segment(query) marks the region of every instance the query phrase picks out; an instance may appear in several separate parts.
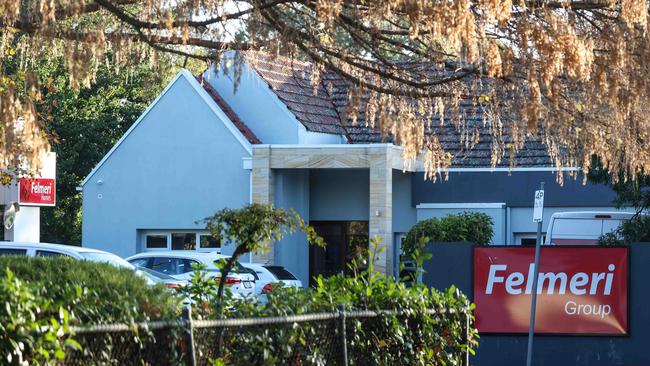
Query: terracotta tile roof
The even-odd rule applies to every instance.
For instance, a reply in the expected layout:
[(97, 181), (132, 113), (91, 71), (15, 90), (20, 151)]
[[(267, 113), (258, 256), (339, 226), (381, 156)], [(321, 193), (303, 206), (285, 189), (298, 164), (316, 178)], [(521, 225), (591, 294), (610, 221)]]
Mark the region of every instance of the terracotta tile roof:
[[(370, 143), (391, 142), (393, 137), (382, 138), (380, 131), (372, 128), (365, 121), (362, 109), (355, 125), (347, 118), (346, 108), (350, 83), (332, 72), (325, 70), (322, 74), (321, 82), (314, 88), (311, 83), (312, 64), (282, 57), (278, 57), (259, 52), (247, 53), (248, 62), (278, 97), (309, 131), (345, 135), (351, 143)], [(478, 141), (469, 149), (464, 142), (468, 138), (452, 125), (449, 116), (445, 116), (445, 126), (439, 126), (440, 116), (433, 116), (432, 126), (428, 129), (430, 133), (436, 133), (443, 147), (454, 155), (452, 167), (491, 167), (492, 145), (493, 139), (489, 124), (484, 123), (481, 109), (469, 101), (460, 104), (460, 112), (467, 123), (469, 134), (478, 134)], [(538, 139), (526, 143), (514, 158), (515, 165), (519, 167), (552, 167), (553, 163), (549, 157), (545, 145)], [(506, 149), (497, 167), (506, 167), (510, 165), (509, 152)], [(507, 144), (514, 141), (508, 130), (504, 128), (502, 141)], [(442, 76), (446, 71), (440, 70)]]
[(297, 120), (303, 124), (308, 131), (323, 133), (345, 135), (347, 134), (338, 111), (331, 96), (322, 82), (315, 86), (311, 85), (312, 68), (311, 64), (282, 57), (272, 57), (268, 54), (260, 52), (248, 53), (246, 58), (249, 63), (267, 84), (270, 88), (295, 116)]
[(254, 133), (238, 116), (234, 111), (215, 89), (209, 83), (204, 81), (202, 76), (195, 76), (198, 81), (219, 107), (232, 122), (235, 126), (251, 144), (260, 144), (262, 143)]

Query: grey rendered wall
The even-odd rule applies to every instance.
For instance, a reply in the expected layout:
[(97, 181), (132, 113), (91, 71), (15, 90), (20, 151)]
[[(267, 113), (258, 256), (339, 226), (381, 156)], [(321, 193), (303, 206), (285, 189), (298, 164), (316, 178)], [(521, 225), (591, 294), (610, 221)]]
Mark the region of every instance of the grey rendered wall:
[(83, 187), (83, 208), (82, 245), (105, 250), (124, 256), (132, 255), (138, 251), (136, 233), (138, 229), (191, 229), (204, 227), (196, 222), (224, 207), (239, 207), (249, 202), (249, 171), (243, 169), (242, 158), (250, 155), (218, 118), (185, 78), (181, 76), (167, 91), (149, 113)]
[(615, 193), (607, 186), (588, 183), (583, 185), (581, 176), (576, 180), (566, 177), (562, 187), (556, 181), (556, 173), (549, 171), (515, 171), (510, 173), (498, 171), (499, 172), (451, 172), (448, 181), (439, 180), (435, 183), (423, 180), (423, 172), (415, 173), (412, 180), (413, 188), (412, 198), (414, 207), (421, 203), (448, 203), (504, 202), (508, 207), (527, 207), (532, 206), (532, 198), (541, 181), (545, 181), (545, 206), (554, 207), (604, 207), (611, 206), (612, 201), (615, 197)]
[[(295, 210), (305, 221), (309, 221), (310, 199), (309, 170), (275, 170), (275, 203), (276, 207)], [(282, 239), (281, 241), (275, 244), (275, 260), (276, 264), (281, 265), (290, 270), (297, 278), (301, 280), (304, 286), (307, 286), (309, 282), (309, 249), (306, 235), (299, 233), (295, 233)]]
[[(234, 68), (230, 68), (229, 72), (225, 74), (223, 66), (217, 75), (213, 68), (206, 78), (215, 88), (237, 114), (255, 133), (258, 138), (265, 144), (299, 144), (299, 130), (300, 124), (289, 110), (269, 88), (268, 84), (249, 66), (243, 65), (238, 87), (234, 90)], [(233, 53), (226, 53), (224, 63), (228, 62), (228, 58), (233, 57)]]
[(416, 210), (411, 203), (411, 181), (412, 173), (402, 173), (404, 172), (393, 170), (393, 177), (393, 231), (396, 233), (404, 233), (409, 231), (416, 221)]
[(424, 180), (421, 171), (412, 175), (412, 204), (416, 206), (423, 204), (465, 204), (488, 203), (505, 203), (504, 209), (489, 209), (417, 208), (418, 220), (429, 217), (438, 217), (448, 213), (455, 213), (465, 211), (478, 211), (490, 214), (495, 222), (493, 244), (519, 245), (517, 236), (532, 237), (536, 231), (536, 223), (532, 222), (532, 208), (534, 191), (539, 188), (540, 181), (545, 181), (545, 200), (543, 234), (552, 213), (560, 211), (616, 211), (612, 204), (615, 194), (609, 187), (598, 184), (582, 184), (582, 178), (575, 179), (566, 177), (563, 186), (556, 182), (556, 173), (551, 171), (499, 171), (495, 172), (451, 172), (448, 181), (440, 180), (433, 182)]
[[(628, 365), (650, 365), (650, 355), (647, 351), (648, 337), (647, 331), (650, 327), (650, 313), (646, 310), (650, 301), (650, 294), (647, 290), (646, 279), (650, 277), (650, 243), (632, 244), (630, 251), (629, 314), (629, 335), (621, 337), (540, 336), (535, 336), (533, 365), (538, 366), (587, 365), (591, 366)], [(433, 258), (425, 262), (424, 267), (423, 284), (440, 289), (448, 288), (452, 283), (471, 298), (473, 294), (472, 282), (473, 275), (472, 244), (444, 244), (438, 243), (429, 245), (428, 249)], [(526, 356), (527, 335), (501, 335), (483, 334), (480, 338), (476, 355), (470, 359), (470, 365), (485, 366), (524, 365)]]
[(369, 170), (355, 170), (323, 169), (310, 171), (310, 196), (309, 217), (310, 221), (328, 221), (369, 220)]

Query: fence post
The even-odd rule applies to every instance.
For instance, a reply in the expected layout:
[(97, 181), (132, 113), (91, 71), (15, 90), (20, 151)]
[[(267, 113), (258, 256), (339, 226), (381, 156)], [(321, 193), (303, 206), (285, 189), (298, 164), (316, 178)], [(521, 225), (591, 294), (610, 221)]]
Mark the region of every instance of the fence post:
[(185, 337), (186, 351), (188, 358), (188, 366), (196, 366), (196, 360), (194, 339), (193, 332), (193, 325), (191, 311), (191, 306), (187, 306), (183, 308), (182, 315), (184, 321), (186, 325), (186, 333)]
[(341, 365), (348, 366), (347, 338), (346, 331), (346, 317), (345, 308), (343, 304), (339, 304), (337, 308), (339, 315), (340, 321), (341, 339), (342, 345), (341, 343), (342, 351), (342, 361)]

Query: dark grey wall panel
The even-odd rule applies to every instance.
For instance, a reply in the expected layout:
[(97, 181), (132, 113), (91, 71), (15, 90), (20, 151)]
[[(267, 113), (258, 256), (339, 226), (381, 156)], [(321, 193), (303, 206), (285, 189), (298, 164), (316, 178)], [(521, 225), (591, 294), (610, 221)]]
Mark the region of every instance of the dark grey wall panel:
[[(650, 337), (650, 315), (648, 309), (650, 302), (650, 292), (646, 281), (650, 276), (650, 243), (632, 244), (630, 251), (629, 312), (629, 336), (617, 337), (544, 336), (536, 336), (534, 346), (534, 366), (542, 366), (587, 365), (591, 366), (632, 365), (650, 365), (650, 354), (647, 350)], [(473, 275), (472, 244), (430, 244), (427, 251), (434, 257), (424, 264), (423, 283), (441, 290), (454, 284), (471, 298), (473, 294), (472, 281)], [(480, 337), (476, 356), (471, 358), (470, 365), (485, 366), (525, 365), (527, 336), (523, 335), (503, 335), (485, 334)]]
[(556, 181), (556, 174), (552, 172), (525, 172), (517, 171), (512, 173), (504, 172), (456, 172), (450, 173), (448, 181), (438, 180), (434, 183), (425, 179), (422, 172), (413, 173), (412, 180), (412, 202), (414, 206), (421, 203), (496, 203), (504, 202), (511, 207), (532, 207), (533, 192), (538, 189), (541, 181), (545, 181), (545, 205), (551, 207), (588, 207), (611, 206), (616, 194), (608, 187), (589, 183), (582, 185), (582, 178), (574, 179), (565, 176), (564, 186), (560, 186)]

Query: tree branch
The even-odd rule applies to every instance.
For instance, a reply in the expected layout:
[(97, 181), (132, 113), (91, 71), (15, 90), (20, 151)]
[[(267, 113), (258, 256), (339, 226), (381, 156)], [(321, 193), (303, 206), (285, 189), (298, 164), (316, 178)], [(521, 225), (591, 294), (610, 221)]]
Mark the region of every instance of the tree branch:
[(155, 23), (142, 21), (128, 14), (113, 3), (107, 0), (95, 0), (95, 3), (102, 7), (114, 15), (119, 19), (137, 29), (161, 29), (185, 27), (199, 28), (218, 23), (222, 23), (228, 20), (238, 19), (257, 10), (264, 9), (287, 3), (295, 2), (297, 0), (274, 0), (267, 3), (262, 3), (259, 5), (253, 5), (251, 8), (233, 13), (225, 14), (212, 18), (200, 21), (184, 20), (172, 22), (169, 26), (162, 23)]

